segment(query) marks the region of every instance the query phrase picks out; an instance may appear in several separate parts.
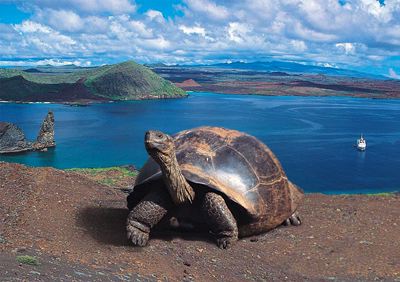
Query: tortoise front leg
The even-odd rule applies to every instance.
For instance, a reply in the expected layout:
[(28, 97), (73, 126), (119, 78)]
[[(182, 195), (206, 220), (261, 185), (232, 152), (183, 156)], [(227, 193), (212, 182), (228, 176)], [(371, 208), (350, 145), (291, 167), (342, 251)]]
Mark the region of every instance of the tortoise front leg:
[(204, 200), (202, 206), (202, 210), (204, 214), (206, 221), (210, 228), (212, 233), (215, 235), (218, 247), (225, 249), (230, 247), (232, 243), (238, 240), (238, 229), (236, 221), (234, 217), (228, 207), (223, 197), (213, 192), (209, 192), (205, 194)]
[(157, 190), (150, 193), (143, 198), (131, 211), (128, 216), (127, 223), (127, 234), (128, 240), (132, 241), (133, 244), (137, 246), (145, 246), (149, 239), (149, 235), (150, 231), (165, 215), (171, 207), (172, 203), (169, 196), (165, 191), (157, 189)]

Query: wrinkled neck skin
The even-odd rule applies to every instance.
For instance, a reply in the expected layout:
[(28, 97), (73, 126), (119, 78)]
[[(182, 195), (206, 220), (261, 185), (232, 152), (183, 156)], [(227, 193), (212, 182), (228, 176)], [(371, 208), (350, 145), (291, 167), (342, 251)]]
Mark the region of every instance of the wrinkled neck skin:
[(164, 182), (174, 203), (177, 204), (181, 204), (187, 202), (192, 202), (194, 198), (195, 194), (193, 189), (190, 185), (186, 180), (182, 173), (180, 168), (174, 151), (172, 153), (166, 154), (159, 152), (152, 154), (153, 159), (158, 163), (161, 169), (163, 177)]

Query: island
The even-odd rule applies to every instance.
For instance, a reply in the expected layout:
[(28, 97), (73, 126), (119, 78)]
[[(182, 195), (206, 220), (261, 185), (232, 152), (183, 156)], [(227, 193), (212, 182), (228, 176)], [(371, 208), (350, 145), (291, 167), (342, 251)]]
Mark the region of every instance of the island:
[(148, 66), (155, 72), (161, 76), (175, 83), (175, 85), (187, 91), (210, 92), (225, 94), (245, 94), (269, 96), (335, 96), (386, 99), (400, 98), (400, 80), (382, 76), (345, 69), (299, 64), (300, 63), (271, 61), (272, 62), (262, 62), (246, 63), (238, 62), (209, 65), (173, 65), (169, 66), (157, 64)]
[(46, 66), (33, 69), (0, 69), (0, 101), (25, 102), (45, 102), (68, 103), (74, 105), (82, 105), (92, 102), (131, 100), (175, 98), (186, 97), (187, 95), (185, 91), (179, 88), (169, 81), (161, 77), (148, 68), (132, 61), (128, 61), (122, 63), (86, 68), (74, 66), (66, 67), (56, 67)]
[(23, 152), (35, 150), (45, 151), (47, 148), (54, 147), (56, 144), (54, 138), (54, 114), (50, 111), (46, 116), (41, 126), (37, 139), (33, 142), (27, 141), (25, 135), (21, 129), (14, 124), (6, 122), (0, 122), (0, 154), (18, 153)]

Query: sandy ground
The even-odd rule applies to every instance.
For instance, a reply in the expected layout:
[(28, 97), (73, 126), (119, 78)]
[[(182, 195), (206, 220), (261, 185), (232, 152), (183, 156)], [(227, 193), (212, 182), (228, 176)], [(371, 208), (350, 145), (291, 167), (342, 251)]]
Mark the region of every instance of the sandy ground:
[[(149, 246), (142, 248), (132, 247), (126, 239), (125, 226), (127, 211), (125, 204), (126, 194), (119, 189), (114, 189), (74, 172), (67, 172), (49, 168), (30, 168), (19, 164), (0, 163), (0, 281), (35, 280), (50, 281), (57, 277), (61, 280), (91, 281), (124, 280), (154, 281), (159, 280), (184, 281), (305, 281), (400, 281), (400, 195), (380, 196), (328, 196), (320, 194), (308, 194), (300, 210), (304, 224), (298, 227), (281, 227), (262, 235), (241, 240), (229, 250), (221, 250), (217, 248), (208, 234), (196, 234), (163, 232), (153, 233)], [(29, 266), (16, 263), (15, 258), (19, 254), (30, 254), (38, 257), (40, 266)]]

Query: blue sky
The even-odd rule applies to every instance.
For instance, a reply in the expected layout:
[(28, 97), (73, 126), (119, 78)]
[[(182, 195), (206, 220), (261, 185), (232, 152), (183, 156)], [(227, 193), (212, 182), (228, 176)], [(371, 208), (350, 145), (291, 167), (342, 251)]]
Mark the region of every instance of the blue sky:
[(316, 65), (347, 68), (399, 78), (400, 70), (400, 0), (203, 0), (29, 0), (0, 0), (0, 66), (50, 64), (59, 65), (73, 63), (80, 65), (96, 65), (132, 59), (142, 63), (161, 62), (171, 64), (192, 64), (237, 61), (260, 61), (283, 60)]

